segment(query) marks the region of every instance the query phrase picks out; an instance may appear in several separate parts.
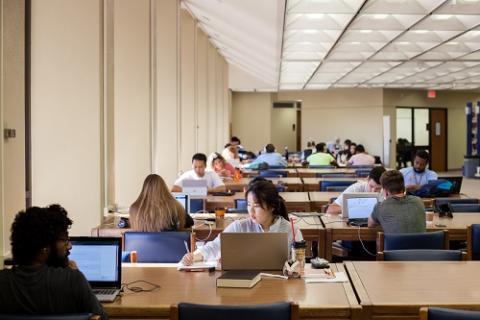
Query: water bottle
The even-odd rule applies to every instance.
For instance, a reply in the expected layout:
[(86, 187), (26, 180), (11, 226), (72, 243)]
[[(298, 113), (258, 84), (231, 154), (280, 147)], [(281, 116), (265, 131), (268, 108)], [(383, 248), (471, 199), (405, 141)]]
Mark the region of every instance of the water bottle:
[(284, 153), (285, 159), (288, 163), (289, 157), (288, 146), (285, 146), (285, 151)]

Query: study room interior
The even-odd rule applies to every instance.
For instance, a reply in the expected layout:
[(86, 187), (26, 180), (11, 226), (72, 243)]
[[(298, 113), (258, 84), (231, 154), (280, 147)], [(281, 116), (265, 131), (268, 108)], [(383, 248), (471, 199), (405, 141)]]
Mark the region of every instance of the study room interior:
[[(480, 0), (0, 0), (0, 118), (4, 136), (0, 143), (0, 270), (15, 267), (11, 243), (12, 224), (20, 210), (60, 203), (72, 221), (66, 240), (92, 288), (120, 290), (109, 300), (100, 304), (110, 319), (187, 319), (225, 312), (224, 318), (277, 316), (289, 319), (467, 319), (480, 316), (480, 208)], [(183, 214), (168, 220), (161, 232), (140, 232), (133, 215), (139, 215), (148, 178), (173, 200), (160, 211), (182, 210)], [(383, 218), (393, 213), (409, 215), (408, 232), (387, 233)], [(409, 198), (408, 210), (380, 212), (389, 200)], [(358, 165), (351, 161), (353, 143), (363, 158), (370, 156), (375, 163)], [(308, 158), (323, 153), (333, 156), (325, 165), (314, 165)], [(275, 217), (266, 229), (262, 219), (265, 209)], [(227, 238), (237, 231), (239, 239), (220, 241), (223, 231)], [(409, 211), (414, 205), (419, 208), (421, 219)], [(282, 160), (281, 165), (267, 164), (275, 156)], [(394, 180), (403, 176), (400, 192)], [(93, 268), (87, 255), (98, 257)], [(223, 164), (220, 171), (214, 166), (217, 160)], [(399, 173), (389, 178), (382, 171)], [(451, 317), (436, 318), (438, 312)]]

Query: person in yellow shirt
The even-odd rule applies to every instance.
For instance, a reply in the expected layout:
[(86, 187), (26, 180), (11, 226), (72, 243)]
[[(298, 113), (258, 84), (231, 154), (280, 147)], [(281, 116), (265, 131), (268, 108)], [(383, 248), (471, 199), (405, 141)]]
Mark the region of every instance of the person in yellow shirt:
[(325, 153), (325, 148), (326, 144), (322, 142), (316, 145), (316, 150), (317, 152), (311, 155), (307, 158), (307, 162), (308, 162), (310, 166), (316, 166), (337, 165), (336, 161), (332, 155), (326, 152)]

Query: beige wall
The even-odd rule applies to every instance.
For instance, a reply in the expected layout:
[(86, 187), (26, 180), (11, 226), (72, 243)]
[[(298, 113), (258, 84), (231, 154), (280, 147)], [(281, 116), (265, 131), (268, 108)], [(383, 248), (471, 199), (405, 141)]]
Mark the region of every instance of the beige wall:
[[(430, 107), (447, 108), (448, 132), (447, 140), (448, 146), (448, 154), (447, 158), (448, 164), (448, 169), (458, 169), (462, 167), (463, 163), (463, 158), (466, 152), (466, 124), (465, 107), (467, 102), (470, 101), (476, 104), (476, 101), (480, 100), (480, 94), (475, 92), (455, 91), (437, 91), (437, 97), (434, 99), (427, 98), (427, 93), (423, 90), (386, 90), (384, 92), (384, 108), (392, 114), (397, 106), (412, 107)], [(392, 117), (392, 141), (396, 141), (396, 118)]]
[(32, 1), (31, 81), (32, 145), (32, 196), (34, 205), (46, 205), (52, 203), (60, 203), (67, 209), (74, 222), (71, 234), (87, 234), (92, 226), (100, 223), (102, 208), (102, 191), (101, 136), (102, 84), (101, 80), (102, 62), (101, 39), (99, 31), (102, 25), (101, 1), (97, 0), (67, 1), (51, 0)]
[(176, 0), (75, 0), (69, 1), (48, 0), (32, 3), (32, 134), (33, 187), (34, 204), (60, 203), (68, 209), (75, 222), (72, 233), (88, 234), (91, 227), (99, 224), (106, 205), (129, 206), (137, 196), (146, 175), (153, 171), (163, 176), (168, 185), (172, 185), (179, 171), (189, 169), (192, 154), (197, 151), (206, 153), (217, 149), (219, 142), (225, 143), (228, 138), (229, 100), (223, 97), (228, 97), (226, 63), (190, 15), (179, 7), (180, 2)]
[(0, 4), (0, 94), (0, 133), (5, 129), (15, 129), (16, 133), (15, 138), (5, 139), (0, 139), (0, 261), (0, 270), (3, 264), (3, 254), (10, 252), (10, 227), (17, 212), (25, 208), (25, 155), (24, 86), (24, 32), (25, 18), (23, 1), (9, 0), (2, 0)]
[(255, 153), (264, 148), (266, 144), (270, 142), (271, 138), (271, 118), (272, 96), (270, 93), (243, 93), (233, 92), (232, 97), (232, 134), (240, 138), (244, 147), (248, 150), (254, 151)]
[[(304, 148), (307, 139), (313, 139), (317, 142), (331, 140), (338, 136), (342, 139), (349, 138), (353, 141), (364, 144), (368, 152), (383, 157), (383, 115), (389, 115), (391, 128), (390, 159), (390, 167), (395, 165), (396, 117), (396, 106), (421, 107), (439, 107), (448, 109), (448, 169), (459, 169), (463, 164), (463, 156), (466, 151), (466, 132), (465, 105), (467, 101), (480, 101), (480, 94), (473, 92), (451, 91), (443, 91), (437, 92), (437, 99), (428, 99), (425, 90), (362, 89), (333, 89), (324, 91), (286, 91), (273, 94), (265, 93), (244, 93), (234, 92), (232, 97), (233, 119), (233, 134), (239, 136), (246, 147), (255, 151), (272, 139), (263, 130), (270, 130), (270, 115), (266, 112), (271, 106), (273, 101), (291, 101), (302, 100), (302, 143)], [(250, 132), (253, 126), (260, 129), (258, 134)], [(251, 117), (252, 113), (259, 117)]]

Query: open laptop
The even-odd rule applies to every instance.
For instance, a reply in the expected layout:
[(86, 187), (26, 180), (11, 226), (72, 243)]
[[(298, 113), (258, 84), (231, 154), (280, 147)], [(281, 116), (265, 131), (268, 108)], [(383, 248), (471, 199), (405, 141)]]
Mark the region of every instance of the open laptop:
[(284, 264), (288, 259), (288, 233), (274, 233), (270, 232), (258, 233), (221, 233), (221, 248), (222, 270), (282, 270)]
[(368, 226), (368, 219), (372, 212), (375, 206), (379, 201), (380, 196), (378, 193), (362, 192), (356, 193), (343, 193), (342, 215), (344, 219), (348, 219), (348, 223), (352, 225), (359, 226)]
[(182, 182), (182, 189), (183, 193), (187, 193), (191, 196), (207, 196), (208, 191), (207, 184), (207, 180), (203, 179), (187, 179)]
[(463, 180), (463, 177), (461, 176), (440, 176), (442, 177), (438, 177), (438, 179), (446, 180), (451, 182), (453, 185), (452, 189), (451, 190), (451, 194), (458, 194), (460, 193)]
[(189, 195), (186, 193), (172, 193), (173, 197), (180, 203), (185, 210), (186, 213), (190, 213), (190, 202)]
[(113, 302), (120, 292), (121, 286), (121, 238), (105, 237), (71, 237), (72, 248), (70, 251), (69, 259), (74, 260), (80, 270), (84, 275), (88, 281), (99, 301), (104, 302)]

